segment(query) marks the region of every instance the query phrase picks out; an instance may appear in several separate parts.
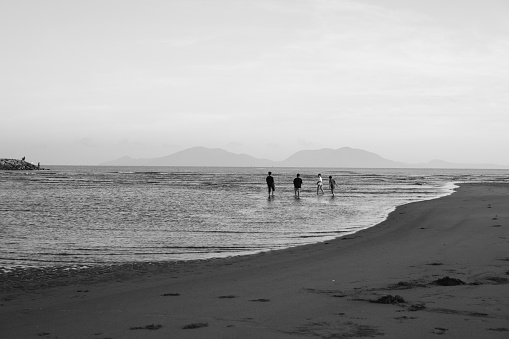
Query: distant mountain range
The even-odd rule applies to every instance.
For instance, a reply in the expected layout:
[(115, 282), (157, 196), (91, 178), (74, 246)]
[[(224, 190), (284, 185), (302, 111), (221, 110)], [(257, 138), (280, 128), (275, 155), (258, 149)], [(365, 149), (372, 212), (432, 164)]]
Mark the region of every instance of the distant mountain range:
[(413, 164), (398, 162), (386, 159), (374, 153), (363, 150), (346, 147), (335, 149), (303, 150), (296, 153), (282, 161), (278, 161), (256, 158), (246, 154), (238, 154), (217, 148), (193, 147), (167, 156), (156, 158), (135, 159), (128, 156), (99, 164), (105, 166), (201, 166), (224, 167), (327, 167), (350, 168), (449, 168), (490, 169), (504, 169), (509, 167), (495, 164), (463, 164), (451, 163), (440, 160), (433, 160), (427, 163)]

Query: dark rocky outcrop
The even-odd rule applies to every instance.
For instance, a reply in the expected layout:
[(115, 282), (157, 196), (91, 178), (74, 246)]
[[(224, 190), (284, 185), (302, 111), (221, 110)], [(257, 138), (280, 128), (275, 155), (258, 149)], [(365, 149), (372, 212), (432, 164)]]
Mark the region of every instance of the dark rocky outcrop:
[(13, 159), (7, 159), (4, 158), (0, 159), (0, 170), (34, 170), (43, 169), (36, 165), (32, 164), (23, 160)]
[(401, 296), (397, 295), (394, 296), (390, 295), (385, 295), (376, 300), (374, 300), (370, 301), (374, 303), (387, 304), (394, 304), (405, 303), (405, 301)]
[(432, 284), (442, 286), (452, 286), (465, 285), (467, 284), (463, 281), (459, 279), (455, 278), (451, 278), (448, 276), (441, 278), (432, 282)]

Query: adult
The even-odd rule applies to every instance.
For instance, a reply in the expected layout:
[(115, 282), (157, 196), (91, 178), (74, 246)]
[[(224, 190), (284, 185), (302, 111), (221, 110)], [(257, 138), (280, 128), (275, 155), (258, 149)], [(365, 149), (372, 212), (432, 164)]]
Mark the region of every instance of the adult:
[(323, 181), (321, 175), (322, 174), (318, 174), (317, 189), (317, 196), (319, 193), (319, 191), (321, 191), (323, 195), (324, 194), (323, 187)]
[(335, 196), (334, 191), (334, 190), (336, 187), (336, 181), (331, 177), (333, 176), (329, 176), (329, 187), (331, 191), (332, 196)]
[(294, 186), (294, 190), (295, 196), (296, 198), (300, 198), (300, 192), (302, 184), (302, 179), (300, 178), (300, 174), (297, 174), (296, 178), (294, 178), (293, 182)]
[(273, 179), (272, 174), (269, 170), (268, 175), (266, 178), (266, 182), (268, 187), (268, 191), (269, 197), (271, 196), (271, 192), (272, 192), (272, 196), (274, 196), (275, 187), (274, 178)]

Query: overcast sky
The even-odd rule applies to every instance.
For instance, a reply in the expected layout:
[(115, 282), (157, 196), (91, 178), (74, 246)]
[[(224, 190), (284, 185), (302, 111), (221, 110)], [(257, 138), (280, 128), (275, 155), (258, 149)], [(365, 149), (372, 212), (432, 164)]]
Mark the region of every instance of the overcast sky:
[(374, 152), (388, 159), (413, 163), (439, 159), (453, 162), (509, 164), (509, 1), (503, 0), (272, 0), (50, 1), (1, 0), (0, 8), (0, 157), (19, 158), (42, 164), (96, 164), (128, 155), (137, 158), (160, 157), (194, 146), (216, 147), (271, 160), (283, 160), (298, 150), (309, 149), (352, 147)]

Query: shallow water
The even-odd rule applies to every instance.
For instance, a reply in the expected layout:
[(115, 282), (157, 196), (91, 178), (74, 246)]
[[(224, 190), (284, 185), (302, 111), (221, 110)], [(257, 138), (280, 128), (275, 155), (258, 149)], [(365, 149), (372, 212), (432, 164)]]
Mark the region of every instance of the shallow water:
[[(508, 171), (500, 170), (341, 169), (279, 168), (118, 167), (53, 166), (50, 171), (0, 171), (0, 267), (115, 263), (139, 261), (189, 260), (253, 253), (317, 242), (348, 234), (372, 226), (381, 221), (397, 206), (410, 202), (436, 198), (451, 193), (455, 182), (509, 182)], [(276, 189), (275, 197), (268, 200), (265, 181), (268, 169), (275, 173)], [(294, 199), (292, 181), (296, 173), (301, 173), (304, 184), (300, 199)], [(333, 175), (339, 185), (336, 196), (332, 198), (326, 184), (328, 175)], [(323, 173), (325, 195), (316, 195), (316, 173)]]

